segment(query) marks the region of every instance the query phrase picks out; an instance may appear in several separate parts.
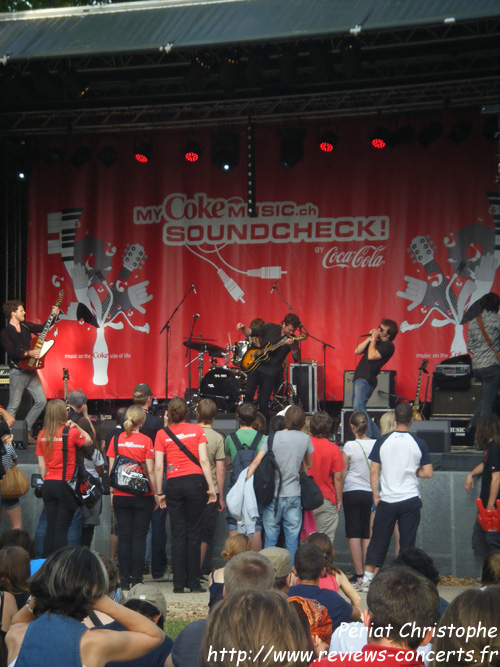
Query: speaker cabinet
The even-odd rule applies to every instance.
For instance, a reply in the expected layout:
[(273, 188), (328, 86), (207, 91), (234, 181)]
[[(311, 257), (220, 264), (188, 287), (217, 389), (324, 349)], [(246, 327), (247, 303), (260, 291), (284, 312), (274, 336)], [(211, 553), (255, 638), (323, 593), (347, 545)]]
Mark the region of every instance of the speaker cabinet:
[(324, 400), (323, 391), (323, 372), (324, 374), (323, 364), (315, 362), (310, 364), (290, 364), (290, 382), (293, 386), (297, 396), (301, 403), (303, 408), (306, 413), (315, 413), (318, 409), (318, 401)]
[(449, 418), (456, 417), (471, 417), (480, 401), (482, 394), (482, 387), (480, 382), (472, 380), (469, 389), (444, 389), (434, 386), (433, 391), (433, 408), (432, 413), (433, 417), (445, 417)]
[[(378, 383), (367, 404), (367, 409), (380, 409), (384, 408), (387, 410), (393, 408), (395, 404), (396, 371), (388, 370), (382, 370), (378, 376)], [(352, 409), (352, 389), (354, 372), (353, 370), (344, 371), (344, 408), (348, 408)]]
[(410, 427), (410, 432), (416, 436), (421, 438), (426, 442), (431, 453), (443, 453), (451, 451), (451, 445), (450, 420), (432, 420), (426, 421), (413, 421)]
[(14, 424), (11, 429), (13, 436), (13, 441), (15, 446), (19, 446), (22, 448), (28, 445), (28, 429), (26, 420), (22, 419), (23, 420), (16, 420)]

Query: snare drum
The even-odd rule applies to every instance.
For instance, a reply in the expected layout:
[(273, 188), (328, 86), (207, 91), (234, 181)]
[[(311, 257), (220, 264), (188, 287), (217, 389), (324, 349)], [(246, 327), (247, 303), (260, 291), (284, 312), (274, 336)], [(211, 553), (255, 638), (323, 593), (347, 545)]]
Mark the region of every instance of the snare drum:
[(232, 349), (233, 353), (232, 364), (239, 368), (244, 355), (249, 348), (250, 344), (248, 340), (243, 340), (236, 342)]
[(200, 386), (200, 395), (205, 398), (211, 398), (217, 405), (218, 409), (228, 412), (234, 411), (239, 400), (240, 392), (240, 386), (237, 378), (231, 370), (221, 367), (211, 369), (204, 377)]

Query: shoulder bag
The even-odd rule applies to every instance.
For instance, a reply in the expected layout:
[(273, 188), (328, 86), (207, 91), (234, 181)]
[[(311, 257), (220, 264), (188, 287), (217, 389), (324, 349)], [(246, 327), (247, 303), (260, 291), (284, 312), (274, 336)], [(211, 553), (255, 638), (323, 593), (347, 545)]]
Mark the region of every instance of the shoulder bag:
[(151, 492), (151, 486), (143, 465), (135, 460), (118, 454), (118, 433), (113, 438), (114, 445), (115, 457), (114, 463), (109, 475), (109, 482), (111, 487), (129, 494), (136, 495), (144, 495)]
[(15, 499), (20, 497), (27, 493), (30, 487), (29, 481), (23, 471), (19, 469), (15, 463), (14, 463), (12, 468), (8, 469), (0, 482), (0, 497), (6, 499)]
[(78, 461), (78, 452), (74, 474), (70, 480), (66, 481), (66, 474), (68, 443), (69, 427), (65, 427), (62, 434), (63, 444), (62, 448), (63, 456), (63, 480), (69, 489), (75, 502), (79, 506), (83, 505), (88, 508), (92, 507), (102, 498), (103, 490), (100, 480), (89, 472), (85, 467), (82, 461)]

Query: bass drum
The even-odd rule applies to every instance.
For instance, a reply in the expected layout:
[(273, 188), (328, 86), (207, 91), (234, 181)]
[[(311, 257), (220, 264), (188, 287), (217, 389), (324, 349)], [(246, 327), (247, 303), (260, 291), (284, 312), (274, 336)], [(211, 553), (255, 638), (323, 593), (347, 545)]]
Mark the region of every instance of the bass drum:
[(227, 412), (234, 412), (239, 400), (240, 394), (240, 385), (238, 379), (232, 371), (221, 367), (211, 369), (204, 377), (200, 386), (200, 396), (203, 398), (211, 398), (217, 405), (218, 409)]
[(244, 355), (250, 346), (249, 340), (243, 340), (236, 342), (232, 349), (233, 353), (232, 362), (233, 366), (240, 367)]

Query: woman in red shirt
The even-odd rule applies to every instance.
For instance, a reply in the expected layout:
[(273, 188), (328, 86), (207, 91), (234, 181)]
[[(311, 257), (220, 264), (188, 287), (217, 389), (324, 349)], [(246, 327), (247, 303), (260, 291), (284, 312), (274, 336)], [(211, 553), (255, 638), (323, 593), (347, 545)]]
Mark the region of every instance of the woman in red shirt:
[[(92, 445), (92, 437), (72, 421), (67, 419), (66, 403), (62, 400), (56, 399), (48, 401), (44, 421), (44, 426), (38, 436), (36, 450), (41, 475), (43, 480), (42, 495), (46, 513), (47, 525), (44, 543), (43, 556), (47, 557), (54, 551), (67, 544), (67, 535), (76, 507), (76, 503), (64, 480), (70, 480), (74, 473), (76, 465), (76, 448)], [(63, 481), (63, 442), (62, 433), (64, 426), (69, 426), (67, 460), (65, 476)]]
[(134, 495), (118, 489), (111, 489), (111, 499), (118, 527), (118, 555), (121, 585), (122, 590), (130, 590), (131, 586), (142, 582), (144, 571), (146, 548), (146, 539), (153, 511), (158, 504), (158, 500), (156, 496), (154, 480), (154, 452), (151, 438), (139, 432), (145, 421), (145, 413), (142, 407), (134, 405), (127, 410), (123, 426), (124, 430), (118, 437), (117, 450), (115, 450), (115, 436), (111, 439), (107, 452), (111, 471), (118, 451), (118, 455), (132, 459), (141, 464), (149, 479), (151, 491), (142, 495)]
[(200, 584), (200, 565), (201, 525), (203, 510), (207, 503), (216, 502), (216, 496), (207, 453), (207, 441), (203, 429), (200, 425), (187, 422), (188, 406), (184, 399), (175, 396), (168, 405), (168, 426), (196, 461), (185, 454), (163, 429), (157, 432), (155, 443), (155, 472), (157, 487), (161, 490), (165, 454), (167, 466), (167, 477), (166, 494), (160, 494), (160, 506), (167, 506), (169, 512), (172, 535), (172, 560), (174, 593), (184, 593), (184, 587), (188, 587), (192, 592), (206, 592)]

